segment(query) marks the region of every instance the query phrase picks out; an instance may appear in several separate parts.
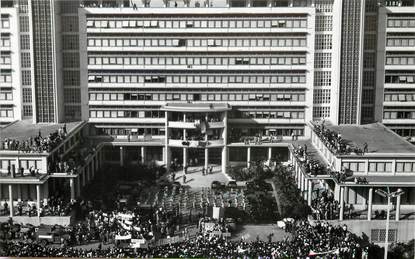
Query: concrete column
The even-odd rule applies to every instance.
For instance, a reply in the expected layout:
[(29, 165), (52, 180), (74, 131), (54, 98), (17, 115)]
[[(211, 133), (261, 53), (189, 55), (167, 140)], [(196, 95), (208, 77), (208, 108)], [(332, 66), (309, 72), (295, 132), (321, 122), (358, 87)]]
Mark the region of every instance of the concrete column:
[(226, 110), (223, 114), (223, 121), (224, 127), (222, 130), (223, 147), (222, 152), (222, 172), (226, 174), (227, 168), (229, 155), (228, 154), (229, 151), (227, 147), (227, 112)]
[(171, 151), (169, 147), (168, 147), (166, 148), (165, 149), (165, 159), (166, 169), (168, 170), (170, 169), (171, 161)]
[(206, 170), (207, 170), (209, 163), (209, 156), (208, 158), (209, 154), (208, 151), (210, 150), (207, 148), (205, 148), (205, 160), (204, 164), (205, 164), (204, 166)]
[(14, 213), (13, 196), (13, 185), (9, 184), (9, 205), (10, 213), (10, 217), (13, 217)]
[(226, 144), (222, 149), (222, 157), (221, 161), (222, 169), (222, 173), (226, 173), (227, 165), (228, 164), (227, 157), (227, 149)]
[(74, 179), (72, 178), (69, 179), (70, 187), (70, 199), (73, 200), (74, 200), (76, 196), (75, 193), (75, 186)]
[(248, 147), (247, 150), (247, 167), (249, 168), (251, 164), (251, 147)]
[(344, 212), (344, 187), (340, 187), (340, 196), (339, 200), (340, 204), (340, 211), (339, 220), (343, 220)]
[(84, 167), (82, 171), (82, 186), (85, 186), (86, 184), (86, 179), (87, 167)]
[(308, 189), (307, 200), (308, 206), (311, 206), (312, 204), (312, 199), (313, 185), (312, 180), (308, 180)]
[(396, 214), (395, 221), (399, 221), (400, 219), (400, 213), (401, 199), (401, 195), (398, 195), (396, 198)]
[(44, 190), (42, 190), (43, 194), (44, 204), (48, 203), (47, 202), (47, 200), (49, 196), (49, 186), (48, 182), (45, 182), (43, 185), (42, 189)]
[(124, 154), (123, 147), (120, 147), (120, 166), (124, 166)]
[(369, 188), (368, 191), (368, 199), (367, 220), (370, 221), (371, 221), (372, 216), (372, 212), (373, 196), (373, 188)]
[(345, 203), (349, 204), (349, 187), (345, 186), (344, 189), (344, 199)]
[(78, 197), (81, 196), (81, 187), (80, 189), (81, 185), (81, 181), (80, 176), (77, 177), (76, 186), (76, 194)]
[(94, 179), (95, 171), (95, 161), (96, 160), (92, 159), (91, 164), (91, 180)]
[(187, 150), (188, 152), (187, 148), (184, 147), (183, 150), (183, 170), (187, 165), (187, 159), (188, 161)]
[(37, 216), (40, 217), (40, 210), (41, 212), (40, 205), (40, 198), (41, 200), (40, 193), (40, 186), (38, 183), (36, 186), (36, 204), (37, 212)]
[(167, 111), (165, 111), (165, 144), (164, 161), (166, 166), (166, 170), (169, 171), (170, 169), (171, 157), (171, 153), (168, 146), (169, 136), (168, 120), (168, 116), (169, 112)]
[(268, 160), (271, 160), (272, 156), (272, 147), (269, 147), (268, 150)]
[(85, 171), (86, 175), (86, 183), (89, 183), (90, 179), (90, 167), (88, 164), (86, 167), (86, 173)]
[(141, 146), (141, 163), (144, 164), (146, 160), (146, 150), (145, 146)]
[[(21, 186), (19, 183), (17, 186), (17, 197), (16, 197), (18, 201), (19, 199), (22, 200), (22, 193)], [(30, 192), (29, 195), (30, 197)]]

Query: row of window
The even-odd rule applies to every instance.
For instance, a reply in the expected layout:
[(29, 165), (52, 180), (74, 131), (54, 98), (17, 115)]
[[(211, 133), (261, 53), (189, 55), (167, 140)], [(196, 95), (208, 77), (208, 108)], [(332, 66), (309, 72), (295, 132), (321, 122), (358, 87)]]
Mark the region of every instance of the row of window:
[(386, 64), (389, 65), (414, 65), (415, 63), (415, 57), (387, 57), (386, 60)]
[(388, 19), (387, 26), (391, 28), (395, 28), (402, 27), (406, 28), (409, 27), (415, 27), (415, 19), (411, 18), (404, 18), (402, 19)]
[[(368, 172), (392, 172), (392, 162), (370, 162), (368, 163), (369, 165)], [(344, 168), (352, 170), (354, 172), (366, 172), (365, 163), (366, 162), (343, 162), (342, 165)], [(404, 163), (398, 162), (396, 164), (396, 171), (403, 172), (401, 169)], [(399, 165), (399, 171), (398, 168), (398, 163)]]
[(326, 118), (330, 117), (330, 107), (320, 106), (314, 106), (313, 109), (313, 117), (314, 119), (319, 118)]
[(272, 111), (254, 112), (250, 112), (246, 111), (241, 113), (241, 118), (265, 119), (304, 119), (304, 111)]
[(97, 128), (97, 134), (100, 135), (126, 135), (130, 134), (135, 135), (143, 135), (144, 133), (149, 134), (153, 136), (161, 136), (165, 135), (165, 129), (163, 128), (139, 128), (134, 129), (116, 128)]
[(213, 76), (190, 75), (176, 76), (139, 76), (135, 75), (103, 76), (89, 76), (87, 80), (91, 83), (186, 83), (190, 84), (195, 83), (262, 83), (267, 84), (272, 83), (276, 84), (291, 83), (295, 83), (306, 84), (306, 76), (301, 74), (296, 74), (294, 75), (266, 76), (262, 75), (242, 76), (219, 75)]
[(314, 89), (314, 93), (313, 103), (316, 104), (323, 104), (330, 103), (331, 97), (331, 90), (329, 89)]
[[(306, 58), (303, 56), (287, 56), (285, 57), (250, 57), (246, 58), (238, 57), (88, 57), (88, 65), (306, 65)], [(331, 65), (331, 58), (330, 63)]]
[(92, 38), (88, 39), (88, 46), (93, 47), (166, 47), (241, 47), (307, 47), (307, 41), (305, 37), (296, 38), (294, 35), (290, 37), (257, 38), (253, 39), (242, 39), (238, 38), (230, 39), (209, 39), (203, 38), (179, 39), (169, 38), (159, 39), (155, 38), (151, 39), (135, 38), (108, 38), (104, 39), (100, 38)]
[[(41, 167), (41, 160), (23, 160), (19, 159), (19, 165), (15, 167), (20, 168), (28, 169), (32, 167), (36, 169), (40, 169)], [(0, 162), (0, 170), (4, 170), (11, 169), (12, 164), (15, 164), (15, 160), (3, 159), (1, 159)]]
[(0, 94), (0, 100), (13, 100), (13, 97), (12, 92), (5, 92), (1, 91)]
[(411, 75), (385, 75), (385, 83), (391, 83), (408, 84), (413, 84), (415, 81), (415, 76)]
[(385, 111), (384, 114), (384, 119), (415, 119), (415, 112), (409, 111)]
[(415, 45), (415, 38), (392, 38), (394, 39), (389, 38), (388, 37), (386, 46), (397, 47), (414, 47)]
[(403, 94), (393, 93), (391, 94), (385, 94), (384, 97), (384, 101), (393, 101), (406, 102), (410, 102), (415, 101), (415, 93), (413, 94)]
[(160, 101), (168, 100), (197, 101), (280, 101), (301, 102), (305, 101), (305, 94), (297, 94), (292, 93), (286, 94), (236, 94), (232, 93), (220, 94), (190, 94), (168, 93), (164, 93), (160, 94), (156, 93), (150, 94), (128, 93), (122, 94), (116, 94), (90, 93), (89, 95), (90, 101), (109, 101), (138, 100), (143, 101), (147, 100)]
[(90, 110), (89, 112), (90, 118), (164, 118), (165, 116), (163, 111), (145, 111), (129, 110), (125, 111), (115, 110)]
[(216, 20), (212, 19), (204, 20), (189, 20), (185, 21), (180, 19), (174, 20), (87, 20), (87, 28), (241, 28), (245, 29), (250, 28), (307, 28), (307, 19), (303, 19), (283, 17), (281, 18), (272, 18), (256, 20), (251, 20), (247, 19), (241, 20)]
[(0, 117), (3, 118), (13, 118), (13, 109), (11, 108), (0, 108)]

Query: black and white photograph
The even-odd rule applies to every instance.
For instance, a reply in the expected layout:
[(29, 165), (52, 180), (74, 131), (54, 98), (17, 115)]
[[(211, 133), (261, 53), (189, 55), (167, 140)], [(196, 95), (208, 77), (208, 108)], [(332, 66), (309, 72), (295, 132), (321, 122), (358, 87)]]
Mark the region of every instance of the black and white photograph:
[(207, 258), (230, 259), (415, 259), (415, 0), (0, 0), (0, 258)]

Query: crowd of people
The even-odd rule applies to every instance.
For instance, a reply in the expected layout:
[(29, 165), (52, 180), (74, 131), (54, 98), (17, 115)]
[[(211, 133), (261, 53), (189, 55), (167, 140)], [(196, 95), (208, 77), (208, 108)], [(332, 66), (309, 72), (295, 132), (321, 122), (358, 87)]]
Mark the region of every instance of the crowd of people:
[(325, 127), (324, 122), (324, 121), (320, 124), (314, 124), (314, 131), (320, 139), (329, 150), (335, 154), (348, 154), (352, 151), (350, 146), (346, 144), (346, 142), (342, 137), (340, 133), (336, 132), (335, 131)]
[(332, 192), (325, 190), (323, 191), (318, 193), (317, 197), (312, 201), (312, 210), (314, 219), (319, 220), (332, 220), (337, 218), (339, 214), (339, 203), (338, 201), (334, 199), (334, 196)]
[(185, 240), (181, 242), (168, 244), (160, 246), (151, 246), (147, 248), (136, 248), (138, 249), (110, 247), (112, 248), (104, 248), (100, 245), (94, 249), (90, 249), (74, 248), (69, 246), (63, 245), (59, 247), (43, 246), (37, 242), (7, 241), (3, 244), (3, 250), (6, 255), (11, 256), (37, 256), (41, 257), (48, 256), (79, 257), (152, 257), (164, 258), (167, 257), (193, 258), (197, 257), (222, 258), (260, 257), (275, 258), (303, 258), (316, 254), (327, 255), (327, 258), (362, 258), (362, 254), (366, 253), (367, 247), (362, 247), (360, 238), (349, 232), (346, 226), (333, 226), (327, 223), (316, 223), (314, 226), (307, 221), (300, 221), (292, 224), (289, 229), (292, 234), (292, 238), (288, 238), (282, 241), (274, 242), (269, 238), (268, 242), (259, 240), (249, 242), (243, 239), (236, 241), (231, 241), (224, 237), (201, 232), (194, 238)]
[(31, 137), (26, 140), (21, 140), (6, 138), (0, 143), (0, 150), (13, 150), (28, 153), (35, 153), (50, 152), (66, 137), (67, 133), (66, 124), (57, 130), (44, 137), (40, 130), (38, 136)]
[(304, 169), (306, 174), (315, 176), (320, 175), (328, 174), (331, 170), (323, 165), (322, 163), (315, 159), (312, 159), (307, 152), (307, 148), (308, 148), (306, 144), (302, 145), (296, 146), (293, 145), (294, 150), (293, 151), (294, 156), (297, 157), (298, 161), (300, 161)]

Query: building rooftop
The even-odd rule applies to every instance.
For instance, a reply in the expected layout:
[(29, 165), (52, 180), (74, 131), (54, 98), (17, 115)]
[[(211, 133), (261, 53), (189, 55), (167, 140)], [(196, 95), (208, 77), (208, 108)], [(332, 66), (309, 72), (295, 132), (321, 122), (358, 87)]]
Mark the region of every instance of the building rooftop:
[(341, 134), (342, 139), (349, 141), (351, 145), (356, 146), (362, 148), (364, 143), (366, 142), (368, 146), (368, 150), (369, 152), (364, 155), (379, 154), (384, 154), (397, 153), (404, 154), (415, 153), (415, 145), (411, 144), (389, 129), (380, 123), (371, 123), (373, 124), (359, 125), (343, 125), (341, 126), (325, 125), (325, 127)]
[[(12, 123), (5, 127), (0, 129), (0, 140), (4, 140), (5, 138), (19, 140), (19, 141), (26, 140), (31, 137), (38, 136), (40, 130), (42, 136), (47, 136), (51, 133), (56, 132), (57, 130), (65, 125), (65, 123), (49, 124), (44, 124), (40, 123), (38, 124), (34, 124), (29, 120), (24, 120), (18, 121)], [(80, 125), (84, 122), (80, 121), (78, 122), (70, 122), (66, 123), (67, 134), (69, 134)]]
[(229, 105), (225, 103), (169, 103), (162, 107), (162, 109), (167, 111), (186, 112), (217, 112), (226, 111), (231, 109)]

